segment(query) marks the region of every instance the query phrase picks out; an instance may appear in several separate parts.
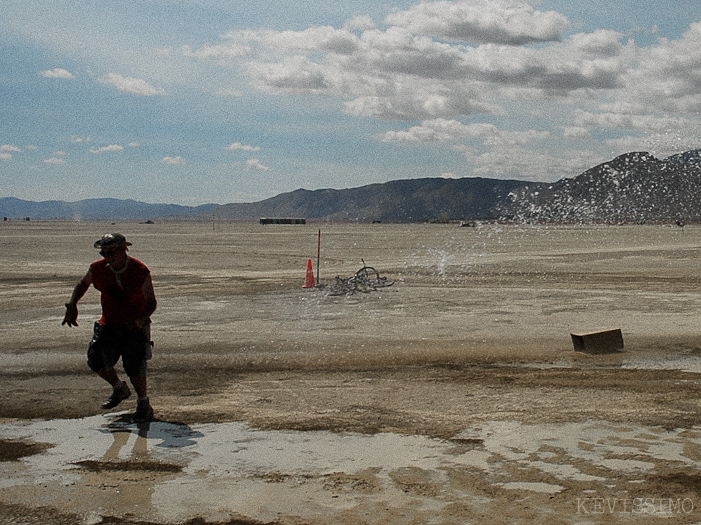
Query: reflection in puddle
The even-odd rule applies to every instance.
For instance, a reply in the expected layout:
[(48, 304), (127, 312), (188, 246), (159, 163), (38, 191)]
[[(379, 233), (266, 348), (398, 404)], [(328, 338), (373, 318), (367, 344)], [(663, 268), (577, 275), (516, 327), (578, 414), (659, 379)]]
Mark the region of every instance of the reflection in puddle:
[(0, 502), (25, 502), (30, 492), (33, 505), (61, 504), (62, 509), (86, 516), (136, 514), (142, 519), (182, 521), (198, 515), (210, 520), (224, 520), (236, 515), (271, 521), (284, 514), (310, 519), (372, 503), (387, 508), (410, 507), (433, 514), (452, 501), (489, 503), (485, 495), (466, 486), (451, 484), (454, 471), (478, 474), (498, 491), (556, 495), (569, 488), (619, 482), (622, 475), (634, 480), (655, 473), (661, 461), (695, 468), (701, 448), (701, 430), (668, 431), (663, 429), (596, 422), (528, 425), (511, 421), (493, 421), (467, 428), (450, 441), (387, 433), (371, 434), (256, 430), (237, 422), (188, 425), (156, 421), (140, 427), (116, 415), (70, 420), (16, 422), (0, 425), (0, 439), (53, 445), (21, 460), (0, 462)]

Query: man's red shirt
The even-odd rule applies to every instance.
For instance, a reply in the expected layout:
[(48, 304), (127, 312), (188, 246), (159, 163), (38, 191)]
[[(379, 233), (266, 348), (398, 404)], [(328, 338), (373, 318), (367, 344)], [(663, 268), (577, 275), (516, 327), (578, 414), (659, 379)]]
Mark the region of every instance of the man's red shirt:
[(143, 284), (151, 272), (145, 264), (134, 258), (128, 257), (126, 267), (119, 271), (115, 272), (104, 258), (90, 265), (93, 284), (101, 293), (102, 316), (99, 322), (104, 325), (124, 325), (135, 318), (145, 309), (146, 299), (143, 292)]

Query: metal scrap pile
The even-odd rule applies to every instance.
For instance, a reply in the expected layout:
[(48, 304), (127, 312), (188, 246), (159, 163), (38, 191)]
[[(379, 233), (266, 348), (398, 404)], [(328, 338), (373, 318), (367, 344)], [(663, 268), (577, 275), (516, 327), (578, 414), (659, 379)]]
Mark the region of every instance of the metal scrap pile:
[(366, 266), (363, 260), (364, 266), (354, 275), (347, 278), (335, 277), (335, 282), (328, 286), (320, 286), (324, 294), (333, 296), (350, 295), (360, 292), (365, 294), (375, 290), (393, 285), (394, 281), (385, 277), (381, 277), (375, 268)]

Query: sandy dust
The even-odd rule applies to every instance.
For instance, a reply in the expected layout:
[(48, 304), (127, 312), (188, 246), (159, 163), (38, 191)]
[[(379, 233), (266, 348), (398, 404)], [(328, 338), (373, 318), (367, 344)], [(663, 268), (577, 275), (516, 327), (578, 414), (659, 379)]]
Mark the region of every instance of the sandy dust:
[[(701, 521), (701, 383), (701, 345), (698, 341), (700, 227), (652, 226), (506, 226), (309, 224), (297, 226), (226, 223), (168, 224), (31, 223), (7, 222), (0, 225), (0, 523), (249, 523), (313, 524), (612, 523), (695, 523)], [(134, 243), (131, 254), (150, 265), (160, 304), (153, 320), (154, 358), (150, 365), (151, 393), (157, 420), (145, 426), (132, 423), (133, 398), (106, 415), (98, 408), (110, 389), (87, 369), (84, 353), (99, 311), (97, 292), (91, 290), (81, 304), (78, 329), (62, 327), (63, 303), (96, 254), (91, 243), (108, 231), (121, 231)], [(396, 284), (370, 293), (334, 297), (317, 288), (302, 289), (308, 257), (317, 271), (318, 229), (321, 233), (320, 283), (330, 285), (336, 276), (349, 277), (366, 261)], [(600, 356), (574, 352), (570, 335), (620, 327), (625, 341), (625, 350)]]

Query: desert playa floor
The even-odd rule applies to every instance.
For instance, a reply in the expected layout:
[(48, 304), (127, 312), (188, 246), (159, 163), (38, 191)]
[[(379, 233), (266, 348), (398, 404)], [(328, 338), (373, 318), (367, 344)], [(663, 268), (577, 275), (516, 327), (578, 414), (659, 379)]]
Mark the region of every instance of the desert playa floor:
[[(244, 524), (693, 523), (701, 522), (701, 282), (701, 226), (583, 226), (318, 224), (265, 226), (247, 223), (103, 223), (7, 221), (0, 226), (0, 524), (96, 524), (101, 523)], [(130, 254), (151, 266), (159, 302), (152, 328), (155, 345), (149, 383), (157, 420), (140, 426), (132, 421), (133, 397), (108, 414), (99, 409), (110, 388), (86, 368), (85, 352), (99, 309), (99, 295), (92, 289), (81, 303), (79, 328), (62, 327), (63, 306), (77, 281), (97, 255), (92, 242), (108, 231), (122, 231), (133, 244)], [(349, 277), (362, 265), (362, 259), (396, 284), (372, 292), (338, 296), (327, 293), (336, 276)], [(626, 345), (620, 352), (592, 355), (574, 351), (570, 334), (620, 328)], [(309, 257), (325, 288), (302, 288)], [(317, 265), (318, 230), (321, 234), (321, 259)]]

